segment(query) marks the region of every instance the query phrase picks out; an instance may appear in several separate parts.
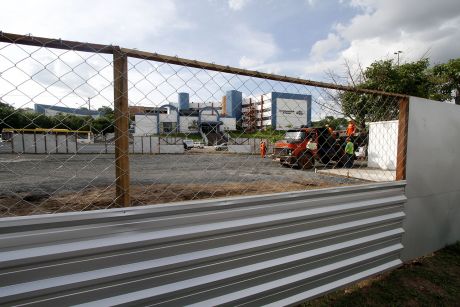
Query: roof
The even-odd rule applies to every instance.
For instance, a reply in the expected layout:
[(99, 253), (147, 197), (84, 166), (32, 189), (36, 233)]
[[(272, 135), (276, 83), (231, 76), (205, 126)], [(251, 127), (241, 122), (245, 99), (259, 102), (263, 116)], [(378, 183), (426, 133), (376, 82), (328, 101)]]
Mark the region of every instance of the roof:
[(80, 115), (85, 116), (100, 116), (101, 114), (99, 111), (84, 109), (71, 108), (52, 105), (39, 104), (35, 104), (34, 106), (35, 112), (40, 113), (45, 113), (45, 109), (49, 109), (54, 111), (59, 112), (70, 114)]

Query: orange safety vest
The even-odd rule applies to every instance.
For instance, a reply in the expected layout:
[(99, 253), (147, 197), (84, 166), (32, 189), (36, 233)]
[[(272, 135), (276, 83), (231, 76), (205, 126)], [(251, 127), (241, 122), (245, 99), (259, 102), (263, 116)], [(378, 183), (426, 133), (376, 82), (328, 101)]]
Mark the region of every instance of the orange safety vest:
[(355, 133), (355, 125), (353, 123), (349, 123), (351, 124), (348, 124), (347, 130), (346, 132), (347, 136), (350, 136)]

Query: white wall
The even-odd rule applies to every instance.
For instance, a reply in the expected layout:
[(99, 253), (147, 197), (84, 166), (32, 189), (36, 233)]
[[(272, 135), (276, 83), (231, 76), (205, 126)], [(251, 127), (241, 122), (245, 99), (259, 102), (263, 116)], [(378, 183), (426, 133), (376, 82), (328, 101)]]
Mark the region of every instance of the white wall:
[(134, 153), (147, 154), (152, 154), (159, 153), (159, 139), (158, 137), (148, 136), (134, 136), (133, 141), (133, 151)]
[(375, 122), (369, 123), (369, 128), (368, 161), (368, 167), (379, 168), (385, 170), (395, 170), (396, 168), (397, 147), (398, 133), (398, 121), (384, 121), (380, 122)]
[[(192, 116), (180, 116), (180, 132), (185, 133), (196, 133), (199, 131), (198, 124), (198, 117)], [(195, 122), (195, 126), (194, 124)]]
[(407, 182), (406, 193), (408, 200), (405, 208), (406, 216), (404, 224), (405, 233), (403, 242), (404, 246), (403, 257), (406, 260), (425, 255), (460, 240), (460, 106), (411, 97), (409, 109), (409, 119), (406, 176)]
[(159, 114), (160, 123), (161, 122), (171, 122), (176, 123), (177, 121), (177, 111), (172, 109), (169, 110), (171, 111), (167, 114)]
[(308, 104), (306, 100), (287, 99), (283, 98), (276, 98), (276, 130), (283, 130), (291, 128), (298, 128), (302, 125), (307, 125), (307, 118)]
[(217, 117), (218, 117), (216, 113), (213, 114), (215, 115), (210, 114), (210, 111), (208, 115), (207, 113), (206, 115), (207, 111), (203, 111), (201, 115), (201, 121), (204, 122), (213, 122), (217, 121)]
[(220, 126), (222, 132), (223, 131), (232, 131), (236, 130), (236, 119), (234, 118), (225, 118), (221, 117), (220, 120), (221, 122), (222, 120), (223, 125)]
[(137, 136), (142, 136), (156, 134), (157, 132), (157, 116), (155, 115), (148, 115), (142, 114), (144, 115), (135, 115), (135, 131), (134, 135)]

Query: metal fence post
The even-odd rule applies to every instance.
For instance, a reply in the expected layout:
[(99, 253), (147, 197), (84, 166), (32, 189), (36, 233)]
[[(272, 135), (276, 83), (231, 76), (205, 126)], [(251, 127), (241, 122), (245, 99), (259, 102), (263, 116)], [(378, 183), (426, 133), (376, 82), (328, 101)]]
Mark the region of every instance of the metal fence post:
[(116, 205), (127, 207), (130, 206), (130, 189), (129, 166), (129, 123), (128, 100), (128, 74), (127, 55), (121, 52), (120, 47), (114, 47), (114, 101), (115, 123), (115, 153), (116, 175)]
[(399, 102), (399, 112), (398, 135), (397, 152), (396, 175), (396, 180), (406, 180), (406, 169), (407, 147), (407, 140), (409, 117), (409, 98), (401, 98)]

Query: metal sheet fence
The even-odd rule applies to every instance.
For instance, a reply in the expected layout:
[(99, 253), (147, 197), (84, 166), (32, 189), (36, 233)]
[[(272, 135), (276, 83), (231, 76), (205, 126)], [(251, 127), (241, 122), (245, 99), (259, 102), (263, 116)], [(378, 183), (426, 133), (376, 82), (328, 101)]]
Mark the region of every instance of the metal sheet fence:
[(400, 265), (402, 228), (405, 182), (363, 185), (320, 190), (235, 198), (213, 201), (186, 202), (168, 205), (42, 216), (0, 219), (0, 305), (59, 306), (81, 304), (85, 306), (140, 305), (163, 306), (259, 306), (264, 305), (275, 306), (292, 305)]

